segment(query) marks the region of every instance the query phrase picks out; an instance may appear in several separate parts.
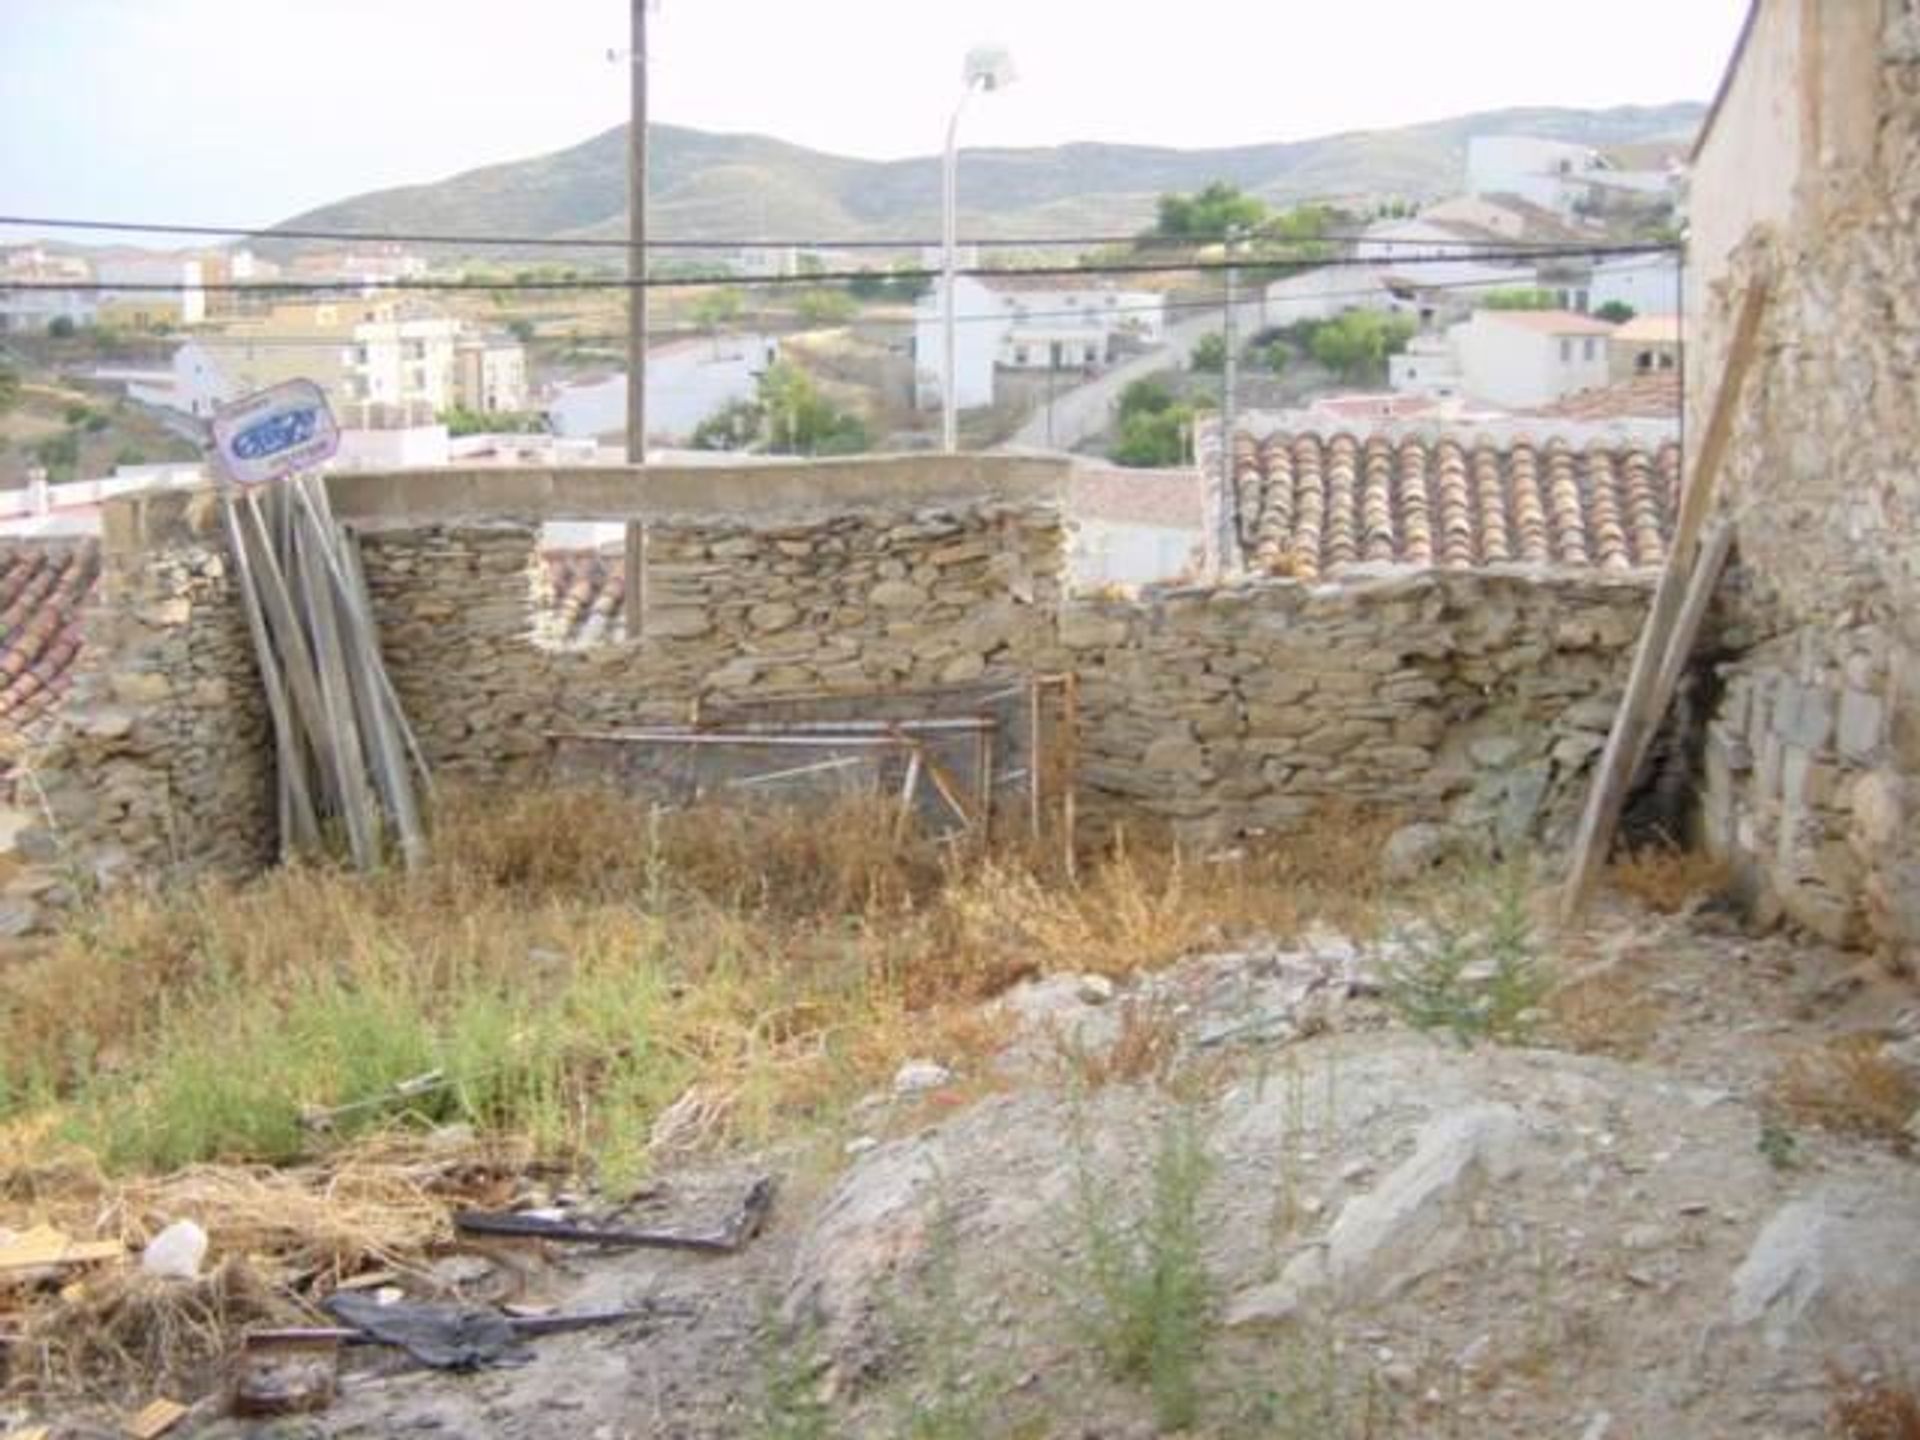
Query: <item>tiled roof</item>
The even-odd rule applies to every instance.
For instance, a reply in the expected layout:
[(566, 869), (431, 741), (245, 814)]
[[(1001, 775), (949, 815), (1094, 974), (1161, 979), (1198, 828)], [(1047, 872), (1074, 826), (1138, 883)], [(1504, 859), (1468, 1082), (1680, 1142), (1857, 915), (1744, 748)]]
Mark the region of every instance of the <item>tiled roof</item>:
[(1074, 519), (1197, 530), (1204, 524), (1204, 498), (1200, 478), (1193, 469), (1136, 469), (1087, 464), (1075, 466), (1071, 477), (1069, 507)]
[(539, 622), (542, 639), (553, 645), (590, 645), (618, 638), (624, 626), (624, 565), (622, 555), (603, 551), (550, 549), (541, 552), (539, 577), (543, 586)]
[(1483, 310), (1474, 313), (1490, 321), (1552, 335), (1611, 336), (1615, 326), (1589, 316), (1567, 311)]
[(36, 739), (55, 704), (67, 689), (81, 645), (80, 616), (100, 573), (97, 545), (87, 542), (76, 545), (45, 546), (19, 545), (0, 550), (0, 739)]
[(1681, 408), (1681, 386), (1678, 371), (1666, 370), (1640, 375), (1612, 385), (1574, 392), (1529, 413), (1538, 417), (1577, 421), (1599, 421), (1623, 419), (1657, 419), (1677, 422)]
[(1316, 581), (1358, 562), (1463, 568), (1509, 562), (1624, 570), (1661, 564), (1679, 475), (1679, 447), (1595, 446), (1578, 452), (1560, 439), (1497, 446), (1487, 441), (1308, 433), (1278, 434), (1258, 440), (1243, 433), (1236, 437), (1235, 464), (1245, 558), (1255, 569)]
[(1618, 326), (1610, 338), (1623, 342), (1643, 342), (1659, 344), (1676, 344), (1680, 342), (1680, 317), (1676, 314), (1638, 315)]

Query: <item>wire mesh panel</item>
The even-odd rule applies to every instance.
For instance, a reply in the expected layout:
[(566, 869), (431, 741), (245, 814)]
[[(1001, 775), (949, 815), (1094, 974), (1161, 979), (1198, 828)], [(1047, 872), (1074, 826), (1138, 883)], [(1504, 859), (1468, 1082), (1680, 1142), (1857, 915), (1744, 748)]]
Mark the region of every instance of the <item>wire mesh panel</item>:
[(1070, 848), (1073, 823), (1074, 683), (1072, 676), (1039, 677), (926, 690), (767, 697), (704, 703), (691, 725), (549, 732), (556, 776), (593, 779), (679, 806), (717, 798), (742, 803), (804, 803), (857, 792), (895, 797), (901, 818), (939, 836), (976, 841), (1023, 837)]

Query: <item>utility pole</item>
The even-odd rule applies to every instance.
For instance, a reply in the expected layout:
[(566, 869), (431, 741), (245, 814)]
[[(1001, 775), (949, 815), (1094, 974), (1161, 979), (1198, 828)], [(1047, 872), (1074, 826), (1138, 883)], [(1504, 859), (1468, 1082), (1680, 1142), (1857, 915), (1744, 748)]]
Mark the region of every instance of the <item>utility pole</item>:
[(631, 106), (628, 143), (629, 241), (627, 267), (629, 286), (627, 405), (627, 459), (630, 464), (645, 465), (646, 449), (645, 376), (648, 332), (647, 251), (647, 90), (648, 68), (646, 37), (648, 0), (630, 0), (631, 12), (630, 92)]
[(1234, 450), (1236, 415), (1237, 351), (1237, 269), (1233, 263), (1238, 233), (1230, 229), (1226, 236), (1225, 306), (1223, 320), (1225, 346), (1222, 389), (1218, 537), (1219, 570), (1224, 577), (1239, 570), (1238, 502)]

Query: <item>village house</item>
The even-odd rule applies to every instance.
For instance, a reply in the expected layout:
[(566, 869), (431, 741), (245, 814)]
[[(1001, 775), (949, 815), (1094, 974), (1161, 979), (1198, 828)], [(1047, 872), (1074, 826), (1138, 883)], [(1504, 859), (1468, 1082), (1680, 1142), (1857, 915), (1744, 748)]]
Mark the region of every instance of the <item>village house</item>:
[(1681, 327), (1678, 315), (1657, 315), (1637, 316), (1617, 327), (1609, 338), (1610, 372), (1615, 383), (1650, 374), (1677, 373), (1681, 360)]
[[(1125, 289), (1109, 284), (1044, 277), (960, 275), (954, 284), (956, 401), (961, 409), (993, 404), (995, 370), (1084, 371), (1110, 364), (1123, 340), (1150, 347), (1163, 341), (1166, 325), (1165, 297), (1157, 292)], [(942, 300), (938, 285), (916, 302), (913, 346), (916, 404), (927, 409), (942, 403), (944, 367)]]
[(1566, 394), (1608, 384), (1610, 372), (1609, 340), (1614, 327), (1591, 317), (1566, 311), (1480, 310), (1448, 331), (1444, 341), (1434, 336), (1416, 337), (1403, 355), (1392, 358), (1389, 381), (1396, 390), (1463, 397), (1516, 410), (1540, 406)]
[[(646, 402), (649, 438), (669, 443), (685, 443), (700, 423), (732, 403), (753, 400), (761, 376), (779, 357), (778, 341), (762, 335), (719, 335), (681, 339), (648, 348), (646, 372)], [(556, 386), (542, 405), (554, 433), (564, 438), (623, 438), (626, 425), (626, 373), (621, 371)]]

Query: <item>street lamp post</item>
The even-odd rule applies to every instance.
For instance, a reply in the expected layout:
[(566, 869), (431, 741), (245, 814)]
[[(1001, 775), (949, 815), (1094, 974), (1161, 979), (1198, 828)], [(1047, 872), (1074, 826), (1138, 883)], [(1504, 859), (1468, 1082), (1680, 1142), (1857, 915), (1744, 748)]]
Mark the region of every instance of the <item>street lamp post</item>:
[(956, 335), (955, 304), (957, 207), (957, 129), (968, 100), (976, 91), (993, 92), (1011, 84), (1016, 75), (1008, 51), (997, 47), (979, 47), (969, 52), (964, 66), (964, 90), (947, 127), (943, 169), (942, 344), (943, 450), (950, 454), (958, 450), (958, 411), (955, 364)]

